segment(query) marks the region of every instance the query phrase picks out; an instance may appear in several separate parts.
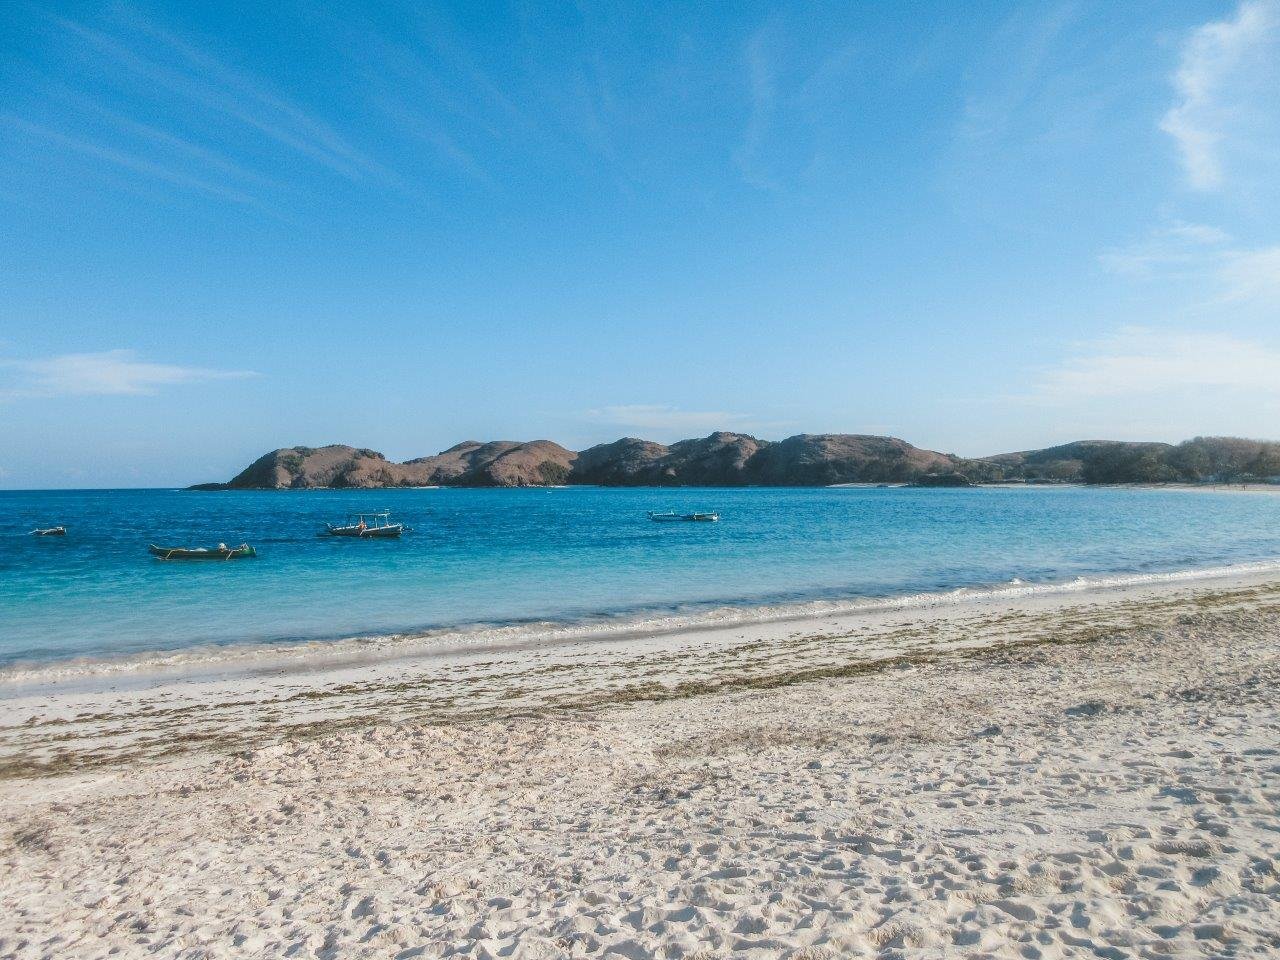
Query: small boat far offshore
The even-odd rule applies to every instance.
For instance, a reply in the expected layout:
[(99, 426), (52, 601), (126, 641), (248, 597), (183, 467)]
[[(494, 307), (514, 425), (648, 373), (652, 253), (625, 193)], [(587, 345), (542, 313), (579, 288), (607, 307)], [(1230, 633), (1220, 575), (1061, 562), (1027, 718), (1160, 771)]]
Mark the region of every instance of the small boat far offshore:
[(720, 520), (720, 514), (713, 512), (698, 512), (686, 514), (678, 514), (674, 512), (659, 513), (655, 512), (648, 512), (649, 519), (655, 522), (715, 522)]
[(345, 525), (326, 524), (326, 533), (331, 536), (338, 536), (360, 538), (398, 538), (404, 530), (403, 524), (391, 522), (389, 510), (373, 513), (364, 513), (350, 514)]
[(246, 543), (233, 548), (221, 543), (216, 548), (197, 548), (163, 547), (153, 544), (149, 544), (149, 552), (158, 559), (167, 560), (226, 560), (256, 557), (256, 550)]
[(67, 533), (65, 526), (57, 526), (46, 528), (37, 528), (31, 531), (31, 535), (36, 536), (65, 536)]

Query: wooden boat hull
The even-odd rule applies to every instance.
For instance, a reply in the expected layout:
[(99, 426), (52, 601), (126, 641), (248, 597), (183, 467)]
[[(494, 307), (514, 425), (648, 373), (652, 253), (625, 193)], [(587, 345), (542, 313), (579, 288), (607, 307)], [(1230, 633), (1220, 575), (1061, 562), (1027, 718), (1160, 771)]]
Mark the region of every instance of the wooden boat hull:
[(403, 530), (403, 525), (399, 524), (395, 524), (387, 527), (367, 528), (361, 535), (362, 538), (396, 538), (400, 537)]
[(362, 530), (358, 527), (328, 527), (327, 532), (330, 536), (346, 537), (366, 539), (373, 538), (399, 538), (403, 531), (403, 524), (394, 524), (386, 527), (367, 527)]
[(208, 549), (196, 549), (171, 547), (162, 547), (152, 544), (149, 548), (149, 552), (158, 559), (167, 560), (226, 560), (256, 557), (256, 549), (246, 544), (233, 548), (220, 549), (216, 548)]

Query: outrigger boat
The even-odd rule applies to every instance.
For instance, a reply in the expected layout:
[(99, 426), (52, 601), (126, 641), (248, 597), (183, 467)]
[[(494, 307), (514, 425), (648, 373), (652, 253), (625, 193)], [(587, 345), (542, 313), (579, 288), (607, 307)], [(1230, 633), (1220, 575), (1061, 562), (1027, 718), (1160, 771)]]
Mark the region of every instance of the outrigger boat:
[(242, 544), (237, 547), (229, 547), (221, 542), (216, 548), (195, 548), (161, 547), (153, 544), (149, 545), (149, 550), (152, 555), (163, 560), (226, 560), (256, 557), (256, 550), (248, 544)]
[(399, 538), (404, 530), (403, 524), (391, 522), (389, 510), (375, 513), (365, 513), (349, 514), (345, 525), (337, 526), (326, 523), (327, 535), (360, 538)]
[(655, 522), (677, 522), (681, 521), (694, 522), (715, 522), (720, 520), (720, 514), (713, 512), (702, 512), (686, 514), (678, 514), (674, 512), (659, 513), (655, 512), (648, 512), (649, 519)]
[(37, 528), (31, 531), (31, 535), (36, 536), (65, 536), (67, 532), (65, 526), (57, 526), (48, 528)]

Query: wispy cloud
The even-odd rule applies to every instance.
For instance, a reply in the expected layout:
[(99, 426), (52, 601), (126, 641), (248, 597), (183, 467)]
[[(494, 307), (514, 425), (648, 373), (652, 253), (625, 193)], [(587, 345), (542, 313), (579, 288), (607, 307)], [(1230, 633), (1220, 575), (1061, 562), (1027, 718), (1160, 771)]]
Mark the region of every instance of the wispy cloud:
[(1059, 365), (1040, 374), (1031, 399), (1058, 404), (1072, 404), (1091, 399), (1179, 394), (1190, 389), (1217, 388), (1274, 398), (1280, 396), (1280, 349), (1260, 342), (1217, 333), (1164, 331), (1141, 327), (1126, 327), (1110, 337), (1077, 345), (1075, 354)]
[(125, 134), (145, 140), (149, 147), (169, 150), (212, 171), (261, 187), (279, 188), (279, 183), (233, 160), (224, 153), (150, 124), (136, 120), (89, 98), (62, 88), (55, 91), (46, 91), (45, 96), (56, 96), (71, 107), (98, 118)]
[[(1160, 128), (1174, 138), (1190, 186), (1199, 190), (1212, 190), (1224, 185), (1223, 149), (1226, 138), (1241, 127), (1249, 115), (1244, 102), (1259, 86), (1258, 70), (1274, 72), (1274, 60), (1280, 53), (1275, 48), (1280, 26), (1280, 0), (1244, 0), (1230, 19), (1207, 23), (1196, 29), (1182, 47), (1180, 63), (1172, 80), (1179, 99), (1160, 120)], [(1269, 86), (1264, 78), (1260, 86)]]
[(743, 47), (742, 56), (747, 75), (749, 102), (749, 111), (741, 145), (735, 155), (735, 162), (745, 182), (752, 186), (769, 189), (777, 186), (762, 158), (763, 145), (776, 109), (777, 91), (776, 71), (772, 49), (774, 28), (771, 23), (753, 33)]
[(1226, 232), (1210, 225), (1177, 222), (1155, 229), (1146, 237), (1132, 244), (1104, 251), (1098, 258), (1104, 267), (1115, 273), (1156, 281), (1188, 281), (1200, 287), (1202, 301), (1194, 306), (1245, 304), (1280, 307), (1280, 246), (1247, 247), (1240, 244)]
[(797, 29), (784, 14), (775, 14), (755, 29), (739, 47), (739, 67), (745, 95), (745, 120), (730, 159), (744, 184), (781, 195), (804, 187), (821, 167), (848, 167), (846, 134), (853, 102), (862, 92), (860, 79), (871, 73), (865, 39), (857, 33), (826, 36), (813, 45), (803, 28)]
[(1205, 276), (1211, 260), (1218, 260), (1233, 240), (1228, 233), (1210, 225), (1176, 221), (1152, 230), (1145, 237), (1125, 245), (1104, 250), (1099, 256), (1099, 262), (1110, 272), (1138, 277), (1153, 277), (1167, 278), (1172, 275)]
[(372, 103), (411, 137), (433, 148), (438, 157), (472, 180), (491, 187), (496, 185), (495, 180), (476, 159), (474, 155), (459, 144), (457, 140), (446, 132), (443, 125), (406, 106), (400, 100), (377, 96)]
[[(1018, 116), (1028, 110), (1038, 116), (1044, 114), (1041, 106), (1051, 79), (1055, 48), (1080, 15), (1080, 4), (1074, 0), (1062, 0), (1046, 5), (1017, 5), (993, 37), (989, 48), (987, 68), (981, 72), (987, 82), (967, 92), (958, 134), (969, 143), (998, 142), (1007, 137)], [(1055, 89), (1055, 111), (1062, 111), (1077, 105), (1062, 102), (1059, 91)]]
[(229, 66), (176, 34), (148, 21), (140, 21), (144, 30), (179, 54), (208, 88), (221, 88), (223, 95), (208, 101), (212, 107), (222, 109), (264, 133), (353, 179), (360, 174), (373, 174), (386, 178), (387, 172), (377, 162), (352, 145), (326, 122), (292, 102), (258, 78)]
[(158, 89), (211, 112), (235, 120), (278, 145), (291, 150), (354, 182), (371, 175), (385, 181), (394, 179), (383, 167), (352, 145), (323, 120), (311, 114), (251, 74), (229, 66), (174, 33), (140, 17), (132, 17), (132, 25), (147, 39), (150, 55), (139, 54), (132, 46), (114, 35), (67, 18), (52, 17), (64, 31)]
[(590, 421), (623, 427), (662, 432), (673, 431), (696, 431), (738, 428), (745, 428), (754, 420), (750, 415), (738, 414), (722, 411), (690, 411), (667, 405), (632, 404), (609, 406), (590, 410), (585, 414)]
[(1280, 245), (1260, 249), (1228, 251), (1218, 272), (1224, 288), (1224, 300), (1235, 303), (1262, 303), (1280, 306)]
[[(452, 103), (460, 115), (474, 123), (485, 125), (495, 136), (514, 126), (523, 128), (529, 126), (529, 119), (493, 78), (479, 66), (471, 49), (457, 38), (455, 26), (440, 12), (423, 5), (413, 10), (421, 20), (420, 27), (411, 34), (430, 49), (432, 61), (447, 68), (454, 78), (454, 82), (440, 85), (437, 92)], [(420, 75), (424, 72), (420, 64), (414, 64), (412, 74)], [(461, 104), (459, 97), (477, 106)], [(490, 114), (501, 119), (500, 123), (488, 118)]]
[(0, 361), (0, 375), (10, 382), (0, 388), (0, 398), (9, 399), (32, 397), (135, 395), (156, 394), (162, 387), (219, 380), (242, 379), (257, 375), (250, 371), (232, 371), (149, 362), (138, 359), (134, 351), (119, 349), (102, 352), (63, 354), (41, 359), (18, 361)]
[(197, 177), (105, 144), (70, 136), (53, 129), (29, 122), (11, 114), (0, 114), (0, 123), (31, 137), (134, 173), (164, 181), (172, 185), (195, 190), (238, 204), (254, 203), (253, 198), (243, 192), (216, 182)]

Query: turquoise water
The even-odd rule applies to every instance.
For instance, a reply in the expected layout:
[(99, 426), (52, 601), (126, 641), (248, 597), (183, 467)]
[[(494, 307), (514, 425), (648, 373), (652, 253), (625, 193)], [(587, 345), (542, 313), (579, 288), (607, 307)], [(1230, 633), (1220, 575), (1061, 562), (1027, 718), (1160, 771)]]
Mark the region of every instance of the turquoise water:
[[(681, 490), (570, 488), (563, 489), (258, 492), (110, 491), (0, 492), (0, 664), (124, 656), (203, 645), (324, 639), (532, 621), (592, 621), (696, 614), (716, 608), (897, 595), (1011, 583), (1049, 583), (1122, 574), (1162, 573), (1280, 559), (1280, 496), (1120, 489), (715, 489)], [(316, 536), (325, 521), (384, 506), (415, 529), (399, 541), (360, 541)], [(147, 542), (201, 545), (250, 541), (260, 552), (256, 560), (196, 563), (160, 562), (147, 555)], [(720, 510), (719, 524), (654, 524), (646, 511)], [(31, 527), (66, 524), (66, 538), (28, 537)]]

